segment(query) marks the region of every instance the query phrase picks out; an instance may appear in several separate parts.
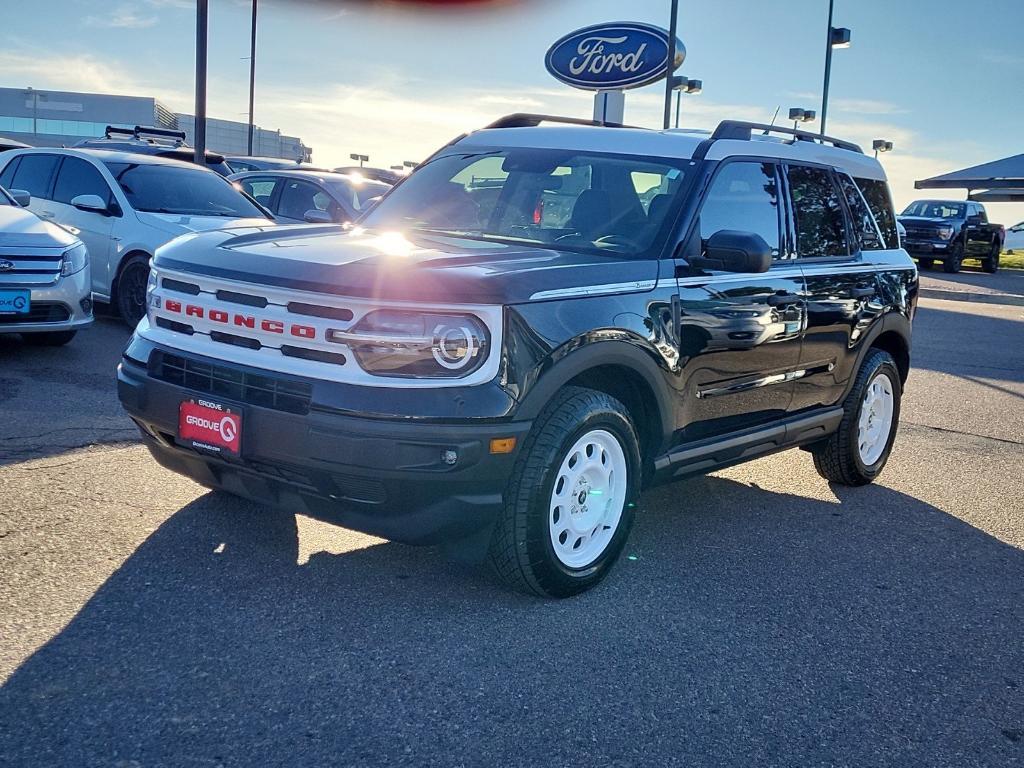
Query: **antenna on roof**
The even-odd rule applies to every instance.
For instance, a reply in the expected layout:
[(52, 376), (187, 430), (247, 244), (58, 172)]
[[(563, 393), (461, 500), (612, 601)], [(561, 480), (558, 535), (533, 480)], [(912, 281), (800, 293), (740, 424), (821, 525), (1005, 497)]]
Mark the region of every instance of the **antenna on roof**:
[(782, 105), (778, 105), (776, 109), (768, 129), (763, 132), (763, 135), (768, 135), (771, 128), (773, 127), (778, 115)]

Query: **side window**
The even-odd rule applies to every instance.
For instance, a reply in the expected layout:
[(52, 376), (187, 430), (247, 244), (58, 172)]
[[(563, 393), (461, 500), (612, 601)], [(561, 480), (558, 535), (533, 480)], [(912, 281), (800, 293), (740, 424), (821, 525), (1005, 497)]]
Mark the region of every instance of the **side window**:
[(896, 249), (899, 245), (895, 213), (887, 185), (885, 181), (867, 179), (857, 179), (856, 181), (869, 207), (882, 234), (885, 247)]
[(977, 204), (974, 206), (975, 210), (975, 214), (979, 216), (980, 222), (987, 224), (988, 220), (986, 211), (982, 205)]
[(788, 175), (795, 221), (797, 256), (803, 258), (849, 256), (846, 232), (846, 222), (842, 202), (830, 172), (824, 169), (804, 166), (790, 165)]
[(20, 162), (21, 158), (19, 157), (15, 157), (7, 164), (2, 173), (0, 173), (0, 186), (9, 191), (14, 188), (12, 183), (14, 175)]
[(49, 186), (59, 156), (50, 154), (29, 154), (23, 156), (12, 180), (12, 188), (25, 190), (29, 192), (33, 198), (49, 199)]
[(873, 217), (858, 188), (851, 178), (843, 173), (837, 175), (853, 220), (853, 231), (861, 250), (883, 250), (885, 246), (877, 228)]
[(111, 200), (111, 189), (101, 174), (93, 165), (82, 159), (73, 157), (65, 157), (59, 169), (54, 188), (53, 201), (69, 204), (74, 197), (87, 194), (96, 195), (109, 204)]
[(269, 208), (275, 183), (275, 179), (263, 177), (251, 177), (240, 180), (237, 182), (244, 190), (248, 194), (265, 207)]
[(768, 243), (776, 260), (780, 254), (779, 202), (779, 190), (775, 164), (738, 161), (725, 164), (715, 176), (701, 209), (699, 223), (702, 248), (708, 239), (717, 232), (723, 230), (736, 230), (757, 233)]
[(306, 212), (310, 210), (319, 209), (316, 203), (317, 196), (320, 191), (316, 186), (303, 181), (291, 180), (283, 180), (283, 186), (278, 204), (278, 214), (283, 217), (303, 220)]

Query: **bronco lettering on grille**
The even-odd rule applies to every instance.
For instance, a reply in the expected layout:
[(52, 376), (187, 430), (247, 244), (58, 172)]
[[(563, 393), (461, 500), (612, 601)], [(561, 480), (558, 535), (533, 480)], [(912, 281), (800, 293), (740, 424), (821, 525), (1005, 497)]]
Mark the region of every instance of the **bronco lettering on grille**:
[[(200, 305), (184, 304), (180, 301), (168, 299), (164, 301), (163, 306), (164, 310), (170, 313), (179, 314), (188, 317), (205, 318), (214, 323), (237, 326), (255, 329), (258, 317), (251, 315), (232, 313), (219, 309), (206, 310)], [(304, 339), (316, 339), (316, 327), (299, 324), (291, 324), (287, 326), (279, 320), (259, 319), (259, 329), (268, 333), (285, 334)]]

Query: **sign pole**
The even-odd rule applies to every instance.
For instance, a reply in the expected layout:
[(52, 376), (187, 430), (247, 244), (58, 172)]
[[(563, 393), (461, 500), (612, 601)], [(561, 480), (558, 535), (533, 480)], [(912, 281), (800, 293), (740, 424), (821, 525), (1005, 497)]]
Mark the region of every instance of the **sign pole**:
[(667, 130), (670, 126), (672, 94), (672, 78), (675, 67), (677, 28), (678, 0), (671, 0), (671, 14), (669, 30), (669, 46), (666, 77), (666, 85), (664, 105), (663, 128)]
[(256, 52), (257, 20), (257, 0), (252, 0), (251, 42), (250, 57), (249, 107), (248, 144), (248, 155), (253, 156), (254, 112), (254, 91)]

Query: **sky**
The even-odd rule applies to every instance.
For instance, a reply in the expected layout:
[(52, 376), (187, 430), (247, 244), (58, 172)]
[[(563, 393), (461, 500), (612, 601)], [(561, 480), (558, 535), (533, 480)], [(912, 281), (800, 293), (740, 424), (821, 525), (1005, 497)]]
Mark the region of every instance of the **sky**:
[[(593, 95), (558, 83), (544, 70), (543, 55), (552, 42), (573, 29), (604, 21), (641, 21), (668, 27), (669, 0), (509, 0), (472, 12), (409, 11), (394, 3), (260, 0), (255, 123), (303, 138), (318, 165), (348, 165), (350, 152), (366, 153), (377, 167), (423, 158), (451, 138), (513, 111), (532, 111), (591, 117)], [(894, 141), (894, 151), (882, 156), (899, 210), (916, 197), (936, 195), (913, 190), (915, 180), (1024, 151), (1024, 0), (836, 0), (834, 25), (852, 29), (852, 47), (834, 52), (827, 133), (869, 146), (876, 137)], [(195, 6), (193, 0), (38, 0), (13, 13), (6, 11), (0, 37), (0, 86), (154, 96), (176, 112), (194, 112)], [(820, 109), (828, 0), (717, 0), (713, 3), (680, 0), (679, 34), (688, 52), (680, 73), (704, 81), (703, 94), (684, 97), (682, 125), (710, 129), (727, 117), (769, 122), (777, 107)], [(208, 113), (213, 117), (245, 121), (248, 107), (249, 0), (210, 0)], [(660, 128), (663, 84), (627, 91), (625, 122)], [(1024, 220), (1024, 204), (989, 204), (990, 218), (1008, 226)]]

